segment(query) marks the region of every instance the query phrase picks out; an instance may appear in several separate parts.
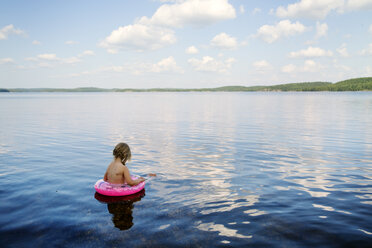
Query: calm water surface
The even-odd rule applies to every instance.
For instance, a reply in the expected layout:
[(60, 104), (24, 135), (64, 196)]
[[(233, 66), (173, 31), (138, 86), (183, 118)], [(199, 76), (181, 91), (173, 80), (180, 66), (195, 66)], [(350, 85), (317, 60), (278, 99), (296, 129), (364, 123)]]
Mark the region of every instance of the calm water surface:
[[(198, 247), (372, 247), (372, 92), (358, 93), (34, 93), (0, 94), (0, 247), (157, 247), (161, 246)], [(131, 197), (115, 199), (96, 195), (93, 186), (103, 175), (108, 164), (111, 160), (113, 147), (122, 140), (131, 146), (133, 158), (128, 166), (133, 174), (157, 173), (158, 177), (148, 182), (145, 191)]]

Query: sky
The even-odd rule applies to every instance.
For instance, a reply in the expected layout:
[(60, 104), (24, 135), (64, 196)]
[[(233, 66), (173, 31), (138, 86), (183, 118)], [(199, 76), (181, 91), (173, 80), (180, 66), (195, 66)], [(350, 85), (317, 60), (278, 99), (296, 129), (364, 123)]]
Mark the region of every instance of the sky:
[(1, 0), (0, 5), (0, 88), (66, 88), (89, 87), (112, 88), (205, 88), (232, 85), (249, 86), (318, 81), (335, 82), (351, 78), (372, 76), (372, 0), (303, 0), (281, 1), (267, 0), (263, 1), (247, 0), (131, 0), (55, 0)]

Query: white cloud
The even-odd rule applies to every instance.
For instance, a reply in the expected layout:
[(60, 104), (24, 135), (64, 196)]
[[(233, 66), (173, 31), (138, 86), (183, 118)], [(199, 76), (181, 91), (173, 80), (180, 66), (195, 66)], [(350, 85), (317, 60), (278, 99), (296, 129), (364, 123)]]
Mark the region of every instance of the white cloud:
[(80, 42), (70, 40), (68, 41), (66, 41), (65, 44), (70, 45), (80, 44), (78, 43)]
[(45, 62), (42, 62), (38, 63), (37, 67), (38, 65), (38, 67), (47, 68), (51, 68), (54, 66), (52, 64)]
[(228, 19), (232, 19), (236, 17), (235, 8), (226, 0), (187, 0), (182, 2), (178, 2), (174, 4), (165, 4), (159, 7), (155, 13), (150, 19), (146, 18), (141, 18), (140, 22), (149, 22), (154, 25), (158, 25), (172, 27), (181, 27), (185, 25), (205, 26), (219, 21)]
[(155, 50), (174, 43), (176, 42), (176, 38), (173, 31), (169, 29), (155, 26), (151, 26), (137, 23), (137, 24), (130, 25), (121, 27), (115, 30), (99, 44), (101, 47), (106, 48), (109, 53), (117, 53), (119, 49), (133, 49), (137, 51), (151, 50)]
[(220, 48), (229, 49), (233, 49), (237, 47), (237, 42), (235, 37), (232, 37), (225, 33), (221, 33), (217, 35), (211, 40), (211, 45)]
[(78, 55), (78, 57), (89, 56), (94, 56), (95, 54), (93, 51), (89, 50), (85, 50), (85, 51)]
[(331, 56), (334, 54), (330, 51), (327, 51), (322, 49), (318, 47), (314, 47), (310, 46), (306, 49), (300, 50), (301, 51), (291, 52), (289, 53), (289, 57), (294, 58), (298, 58), (315, 57), (322, 57)]
[(130, 73), (134, 75), (142, 75), (145, 73), (184, 73), (184, 70), (178, 66), (174, 58), (171, 56), (161, 60), (156, 63), (139, 62), (135, 63), (129, 63), (122, 65), (111, 66), (105, 67), (101, 67), (95, 70), (89, 71), (85, 71), (78, 73), (70, 74), (71, 77), (76, 77), (85, 75), (89, 75), (102, 73), (106, 72), (125, 73)]
[(259, 8), (254, 8), (252, 12), (253, 16), (254, 15), (261, 12), (261, 9)]
[(74, 64), (80, 62), (81, 62), (80, 55), (66, 58), (61, 58), (59, 57), (55, 54), (49, 53), (45, 53), (47, 54), (40, 54), (35, 57), (31, 57), (25, 58), (26, 61), (37, 62), (39, 67), (52, 67), (59, 63), (62, 64)]
[[(126, 69), (126, 67), (122, 66), (109, 66), (111, 67), (106, 67), (101, 69), (100, 71), (106, 71), (119, 72), (117, 73), (121, 72), (124, 72)], [(88, 72), (83, 72), (84, 75), (84, 73), (87, 74), (91, 74)]]
[(372, 23), (369, 27), (369, 33), (372, 34)]
[(372, 44), (371, 42), (367, 48), (362, 50), (360, 53), (362, 55), (372, 55)]
[(337, 64), (336, 62), (333, 67), (339, 71), (349, 72), (353, 70), (349, 67), (344, 65)]
[(340, 56), (344, 57), (348, 57), (349, 55), (346, 47), (346, 43), (343, 43), (337, 50), (337, 51), (340, 55)]
[(177, 65), (175, 60), (171, 55), (170, 57), (163, 59), (157, 63), (151, 66), (150, 72), (154, 72), (158, 73), (163, 72), (168, 72), (183, 73), (183, 69), (178, 66)]
[(296, 66), (292, 64), (288, 64), (288, 65), (283, 66), (281, 69), (282, 72), (287, 73), (291, 73), (295, 71), (296, 71), (297, 67)]
[(303, 65), (298, 65), (290, 64), (286, 65), (281, 68), (281, 71), (285, 73), (308, 72), (312, 73), (321, 71), (325, 67), (317, 63), (313, 60), (307, 60), (305, 61), (304, 61)]
[(36, 40), (35, 40), (31, 43), (34, 45), (41, 45), (41, 42)]
[(316, 44), (318, 42), (315, 40), (309, 40), (305, 42), (304, 41), (304, 45), (308, 45), (307, 46)]
[(349, 10), (371, 10), (372, 8), (372, 1), (370, 0), (348, 0), (345, 7)]
[(372, 10), (372, 0), (347, 0), (349, 1), (341, 0), (299, 0), (301, 1), (291, 4), (286, 7), (281, 6), (276, 9), (276, 15), (281, 18), (302, 18), (319, 19), (323, 19), (332, 11), (337, 11), (340, 13), (347, 11), (362, 10)]
[(220, 61), (215, 59), (215, 58), (209, 56), (205, 56), (201, 59), (192, 58), (187, 61), (191, 64), (191, 65), (196, 71), (215, 72), (224, 73), (228, 72), (235, 60), (234, 58), (230, 58), (224, 61)]
[(311, 60), (306, 60), (304, 63), (304, 65), (302, 69), (302, 71), (307, 72), (315, 72), (317, 71), (322, 67), (315, 62), (316, 61)]
[(243, 5), (240, 5), (239, 8), (239, 10), (241, 14), (245, 13), (245, 9)]
[(322, 37), (327, 35), (328, 30), (328, 26), (327, 23), (321, 23), (317, 21), (316, 24), (316, 33), (313, 40), (309, 40), (305, 42), (305, 45), (312, 45), (317, 43), (318, 42), (317, 40)]
[(191, 46), (187, 48), (186, 51), (187, 54), (197, 54), (199, 52), (197, 48), (195, 46)]
[(223, 20), (235, 18), (236, 16), (234, 7), (226, 0), (188, 0), (184, 1), (172, 1), (172, 4), (163, 4), (158, 8), (151, 18), (145, 16), (138, 19), (134, 24), (120, 27), (114, 31), (99, 44), (101, 47), (106, 48), (109, 53), (116, 53), (121, 49), (129, 49), (138, 51), (151, 50), (155, 50), (175, 43), (176, 39), (174, 32), (171, 28), (182, 27), (186, 25), (201, 26), (205, 26)]
[(333, 68), (336, 69), (341, 78), (343, 78), (346, 76), (342, 76), (344, 72), (351, 72), (352, 70), (352, 68), (351, 67), (340, 64), (339, 65), (339, 61), (335, 58), (334, 60), (333, 58)]
[(256, 61), (253, 63), (253, 67), (254, 66), (256, 70), (261, 71), (263, 71), (271, 68), (270, 62), (269, 64), (266, 60), (258, 60), (260, 61)]
[(24, 33), (24, 31), (20, 29), (16, 29), (12, 24), (6, 26), (1, 29), (0, 30), (0, 40), (4, 40), (8, 39), (8, 36), (12, 34), (19, 35), (25, 34)]
[(259, 28), (256, 35), (268, 43), (271, 43), (279, 39), (280, 37), (285, 36), (285, 37), (290, 36), (297, 34), (303, 33), (306, 29), (304, 25), (299, 22), (292, 23), (288, 20), (283, 20), (281, 21), (275, 25), (264, 25)]
[(0, 64), (13, 64), (14, 62), (15, 61), (11, 58), (3, 58), (1, 59), (0, 60)]
[(28, 61), (35, 61), (33, 62), (38, 61), (38, 59), (34, 57), (27, 57), (23, 60)]
[[(164, 2), (170, 2), (174, 3), (177, 2), (181, 2), (185, 0), (159, 0), (157, 1)], [(152, 0), (154, 1), (156, 0)]]
[(362, 76), (367, 77), (371, 77), (372, 75), (372, 67), (370, 66), (366, 66), (364, 69), (364, 74), (363, 72)]
[(346, 34), (345, 33), (344, 38), (349, 39), (351, 39), (353, 36), (350, 34)]
[(344, 0), (302, 0), (292, 4), (290, 4), (286, 7), (281, 6), (276, 9), (276, 15), (281, 18), (301, 18), (320, 19), (324, 19), (328, 15), (330, 11), (339, 9), (343, 8), (344, 4)]
[(326, 36), (328, 31), (328, 25), (326, 23), (322, 23), (318, 22), (316, 24), (316, 34), (315, 38), (319, 38), (323, 36)]
[(41, 54), (36, 57), (43, 60), (61, 60), (55, 55), (57, 54)]
[(63, 63), (70, 64), (74, 64), (82, 61), (77, 57), (71, 57), (69, 58), (65, 58), (61, 59), (62, 64)]

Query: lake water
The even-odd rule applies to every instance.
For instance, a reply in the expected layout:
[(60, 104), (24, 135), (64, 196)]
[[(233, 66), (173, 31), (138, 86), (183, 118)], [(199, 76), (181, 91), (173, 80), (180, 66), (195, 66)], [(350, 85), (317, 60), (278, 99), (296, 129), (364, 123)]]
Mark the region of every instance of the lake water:
[[(0, 242), (2, 247), (197, 247), (372, 247), (372, 92), (342, 93), (190, 93), (0, 93)], [(112, 150), (118, 142), (127, 142), (132, 150), (132, 161), (127, 165), (133, 174), (158, 173), (157, 177), (148, 182), (144, 192), (125, 198), (109, 198), (95, 194), (94, 183), (101, 178), (112, 159)]]

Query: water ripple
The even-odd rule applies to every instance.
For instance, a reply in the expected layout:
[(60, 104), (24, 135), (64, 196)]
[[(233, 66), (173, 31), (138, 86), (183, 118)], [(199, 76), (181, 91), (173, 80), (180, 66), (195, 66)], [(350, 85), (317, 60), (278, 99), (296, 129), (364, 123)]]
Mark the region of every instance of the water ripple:
[[(121, 93), (60, 94), (56, 93), (0, 94), (0, 117), (0, 136), (0, 239), (11, 247), (57, 246), (88, 247), (94, 246), (179, 247), (251, 246), (256, 247), (371, 247), (371, 235), (370, 214), (372, 210), (372, 108), (371, 93), (362, 93)], [(114, 203), (97, 200), (92, 186), (103, 174), (112, 157), (113, 145), (124, 140), (132, 147), (133, 160), (127, 165), (134, 174), (158, 173), (158, 177), (147, 183), (145, 194), (135, 201), (120, 199)]]

